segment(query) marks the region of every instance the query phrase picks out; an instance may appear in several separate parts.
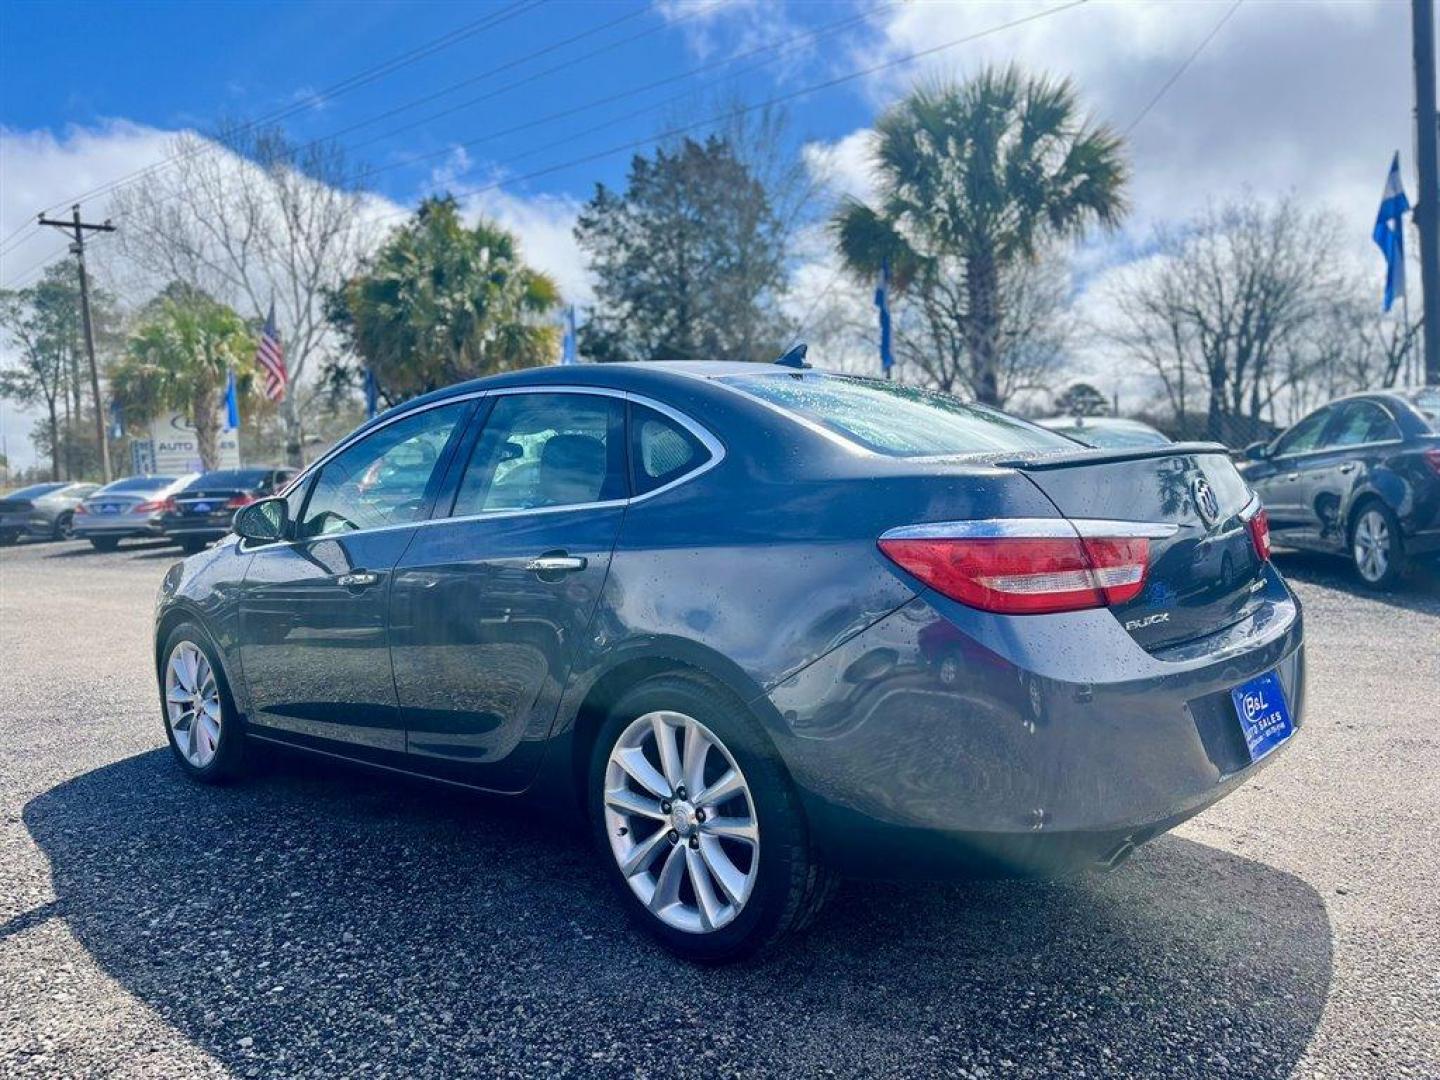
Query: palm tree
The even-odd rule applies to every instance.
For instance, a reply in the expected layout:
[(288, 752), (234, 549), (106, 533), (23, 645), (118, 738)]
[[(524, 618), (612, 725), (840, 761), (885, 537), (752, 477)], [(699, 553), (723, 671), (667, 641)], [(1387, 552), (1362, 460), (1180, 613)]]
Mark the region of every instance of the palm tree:
[(453, 197), (424, 200), (412, 219), (395, 231), (365, 267), (333, 297), (329, 315), (392, 401), (467, 378), (545, 363), (553, 359), (558, 347), (558, 331), (547, 319), (560, 302), (555, 282), (522, 263), (514, 237), (496, 224), (482, 219), (473, 226), (465, 226)]
[(218, 416), (222, 392), (231, 370), (247, 381), (252, 372), (256, 341), (252, 328), (235, 311), (191, 287), (175, 283), (149, 304), (131, 337), (125, 351), (108, 373), (113, 395), (124, 404), (128, 415), (150, 420), (166, 409), (184, 410), (195, 428), (197, 448), (205, 471), (218, 466)]
[(853, 200), (841, 208), (833, 224), (844, 264), (855, 274), (870, 280), (888, 260), (896, 292), (926, 288), (941, 276), (962, 278), (964, 308), (958, 331), (969, 354), (969, 380), (978, 400), (999, 405), (997, 356), (1006, 300), (1002, 285), (1015, 268), (1034, 260), (1049, 242), (1078, 239), (1092, 225), (1113, 228), (1127, 208), (1122, 192), (1127, 176), (1119, 136), (1081, 118), (1074, 88), (1069, 81), (1027, 76), (1012, 66), (986, 70), (962, 85), (943, 84), (916, 90), (880, 118), (875, 162), (880, 198), (875, 208)]

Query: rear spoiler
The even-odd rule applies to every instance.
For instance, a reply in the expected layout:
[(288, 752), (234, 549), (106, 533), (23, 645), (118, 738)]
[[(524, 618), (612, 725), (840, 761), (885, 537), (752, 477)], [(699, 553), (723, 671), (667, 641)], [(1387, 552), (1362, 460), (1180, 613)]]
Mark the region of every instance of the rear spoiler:
[(1101, 449), (1085, 449), (1031, 458), (1015, 458), (992, 462), (997, 467), (1006, 467), (1029, 471), (1036, 471), (1115, 462), (1142, 460), (1184, 455), (1218, 454), (1228, 456), (1229, 450), (1220, 443), (1195, 441), (1148, 447)]

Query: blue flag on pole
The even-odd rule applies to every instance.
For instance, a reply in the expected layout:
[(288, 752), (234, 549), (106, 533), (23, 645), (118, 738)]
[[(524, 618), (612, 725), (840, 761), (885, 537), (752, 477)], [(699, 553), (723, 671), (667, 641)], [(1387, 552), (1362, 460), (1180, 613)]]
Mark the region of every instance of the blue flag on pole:
[(1386, 261), (1386, 273), (1383, 308), (1388, 313), (1396, 297), (1403, 297), (1406, 293), (1403, 230), (1403, 215), (1411, 208), (1403, 188), (1397, 150), (1388, 173), (1372, 235), (1374, 241), (1380, 248)]
[(227, 375), (226, 400), (226, 430), (237, 430), (240, 425), (240, 418), (236, 377), (232, 368)]
[(888, 258), (882, 264), (874, 300), (879, 312), (880, 341), (879, 345), (881, 366), (885, 376), (889, 379), (894, 362), (892, 348), (891, 319), (888, 301), (888, 294), (890, 275)]
[(366, 367), (364, 377), (364, 390), (366, 418), (373, 419), (378, 412), (378, 388), (373, 369)]
[(570, 305), (567, 310), (565, 318), (565, 331), (563, 339), (561, 364), (567, 365), (578, 363), (578, 348), (574, 306)]

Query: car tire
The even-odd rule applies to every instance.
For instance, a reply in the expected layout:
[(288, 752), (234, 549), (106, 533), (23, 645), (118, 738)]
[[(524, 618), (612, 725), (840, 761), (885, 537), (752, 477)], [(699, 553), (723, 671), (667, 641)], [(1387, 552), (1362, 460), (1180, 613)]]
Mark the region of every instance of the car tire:
[(0, 547), (9, 546), (13, 545), (18, 541), (19, 535), (18, 531), (7, 530), (0, 533)]
[(92, 546), (97, 552), (112, 552), (118, 549), (119, 543), (119, 538), (113, 537), (93, 537), (89, 539)]
[(197, 554), (205, 548), (206, 542), (203, 538), (197, 537), (182, 537), (179, 541), (182, 552), (186, 555), (190, 555)]
[(52, 539), (58, 541), (73, 539), (74, 535), (73, 526), (73, 513), (62, 513), (57, 517), (52, 530)]
[[(178, 764), (189, 779), (212, 784), (232, 781), (244, 775), (247, 749), (243, 723), (236, 709), (223, 665), (208, 634), (195, 623), (185, 622), (176, 626), (165, 639), (158, 675), (161, 712), (168, 744)], [(193, 706), (197, 699), (206, 703), (202, 717)], [(204, 663), (189, 667), (189, 659), (202, 656)], [(202, 721), (199, 727), (194, 727), (198, 715)], [(190, 701), (180, 700), (188, 694)]]
[[(736, 960), (767, 948), (809, 924), (831, 891), (832, 875), (814, 857), (801, 807), (789, 779), (754, 716), (724, 688), (697, 674), (677, 671), (649, 678), (624, 694), (611, 710), (596, 738), (588, 772), (587, 804), (597, 847), (622, 904), (639, 927), (668, 950), (690, 961), (714, 963)], [(734, 767), (740, 779), (739, 791), (710, 804), (685, 802), (684, 777), (696, 775), (684, 750), (695, 732), (700, 734), (700, 778), (708, 791)], [(667, 782), (658, 747), (657, 723), (673, 736), (672, 774), (678, 767), (681, 784)], [(754, 842), (728, 834), (748, 822), (753, 828)], [(629, 793), (648, 805), (645, 813), (634, 812)], [(653, 798), (634, 774), (662, 790)], [(639, 762), (640, 756), (652, 764), (649, 773)]]
[(1356, 513), (1349, 532), (1349, 554), (1352, 564), (1362, 584), (1375, 590), (1387, 590), (1397, 585), (1406, 571), (1406, 558), (1399, 522), (1387, 506), (1380, 501), (1372, 499), (1362, 505)]

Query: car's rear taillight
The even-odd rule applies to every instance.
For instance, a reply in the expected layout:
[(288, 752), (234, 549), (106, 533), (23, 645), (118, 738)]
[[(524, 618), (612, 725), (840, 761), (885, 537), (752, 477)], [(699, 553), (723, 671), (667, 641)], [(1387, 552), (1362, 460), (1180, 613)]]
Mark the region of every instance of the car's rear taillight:
[(248, 505), (256, 500), (255, 496), (247, 493), (243, 493), (232, 497), (226, 504), (226, 509), (238, 509)]
[(74, 516), (80, 516), (89, 514), (91, 511), (83, 502), (75, 507), (73, 512)]
[(1107, 536), (1055, 535), (1059, 530), (1046, 528), (1047, 535), (966, 536), (914, 535), (915, 529), (895, 530), (909, 535), (888, 534), (879, 541), (880, 550), (895, 563), (941, 594), (981, 610), (1011, 614), (1037, 614), (1081, 610), (1125, 603), (1141, 593), (1149, 567), (1149, 540), (1142, 536)]
[(1440, 448), (1424, 450), (1423, 457), (1430, 469), (1438, 475), (1440, 475)]
[(1246, 520), (1246, 526), (1256, 552), (1262, 562), (1268, 561), (1271, 555), (1271, 539), (1267, 512), (1261, 508)]
[(132, 508), (132, 512), (139, 513), (172, 512), (176, 509), (174, 499), (164, 499), (141, 502)]

